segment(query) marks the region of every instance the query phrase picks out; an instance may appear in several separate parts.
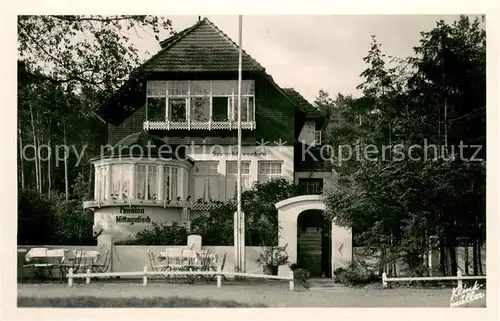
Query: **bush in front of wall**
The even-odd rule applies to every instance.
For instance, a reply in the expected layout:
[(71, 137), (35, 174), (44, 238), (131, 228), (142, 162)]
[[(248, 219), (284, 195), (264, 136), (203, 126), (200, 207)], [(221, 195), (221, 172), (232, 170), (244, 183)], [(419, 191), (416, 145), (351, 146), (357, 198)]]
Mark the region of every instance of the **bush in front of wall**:
[(310, 273), (307, 269), (301, 268), (300, 269), (296, 263), (290, 265), (290, 268), (293, 272), (294, 280), (298, 281), (302, 286), (307, 289), (309, 287), (309, 283), (308, 282), (310, 278)]
[(336, 279), (341, 283), (348, 286), (358, 286), (376, 282), (380, 282), (381, 277), (375, 274), (359, 263), (353, 262), (348, 267), (344, 268), (337, 268), (334, 272)]
[(174, 245), (172, 246), (181, 245), (187, 245), (187, 237), (189, 233), (187, 229), (183, 226), (181, 226), (174, 222), (171, 225), (163, 223), (158, 223), (152, 222), (152, 229), (148, 229), (139, 232), (134, 236), (126, 240), (119, 241), (114, 244), (119, 245)]

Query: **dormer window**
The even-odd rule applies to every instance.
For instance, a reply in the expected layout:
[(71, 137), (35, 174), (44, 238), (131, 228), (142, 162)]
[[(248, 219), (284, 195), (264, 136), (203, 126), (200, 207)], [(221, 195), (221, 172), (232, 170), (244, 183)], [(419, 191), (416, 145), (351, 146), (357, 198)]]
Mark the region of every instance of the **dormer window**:
[[(236, 123), (238, 119), (238, 82), (234, 80), (216, 80), (212, 81), (148, 81), (146, 107), (147, 120), (144, 124), (144, 129), (219, 129), (237, 129)], [(242, 96), (241, 111), (242, 129), (255, 129), (255, 82), (251, 80), (242, 80)]]

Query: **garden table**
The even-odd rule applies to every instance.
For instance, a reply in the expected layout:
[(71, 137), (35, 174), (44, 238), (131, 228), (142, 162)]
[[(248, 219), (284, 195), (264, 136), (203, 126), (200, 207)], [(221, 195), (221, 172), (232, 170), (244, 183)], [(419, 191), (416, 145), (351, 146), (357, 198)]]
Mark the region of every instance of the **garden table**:
[(46, 248), (31, 248), (27, 253), (25, 257), (26, 262), (33, 262), (24, 265), (24, 267), (28, 268), (36, 279), (43, 279), (46, 270), (49, 277), (53, 281), (53, 268), (59, 268), (62, 263), (65, 253), (69, 250), (65, 249), (52, 249), (50, 250)]

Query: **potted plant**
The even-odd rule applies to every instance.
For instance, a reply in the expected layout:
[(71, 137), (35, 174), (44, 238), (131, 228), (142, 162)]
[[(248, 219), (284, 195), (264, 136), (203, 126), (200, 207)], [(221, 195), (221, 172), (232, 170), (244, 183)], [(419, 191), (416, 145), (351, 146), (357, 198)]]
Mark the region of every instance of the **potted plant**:
[(257, 263), (263, 266), (263, 270), (264, 274), (273, 275), (277, 275), (279, 266), (285, 265), (289, 263), (288, 259), (289, 257), (286, 251), (287, 244), (284, 246), (269, 246), (265, 247), (256, 260)]

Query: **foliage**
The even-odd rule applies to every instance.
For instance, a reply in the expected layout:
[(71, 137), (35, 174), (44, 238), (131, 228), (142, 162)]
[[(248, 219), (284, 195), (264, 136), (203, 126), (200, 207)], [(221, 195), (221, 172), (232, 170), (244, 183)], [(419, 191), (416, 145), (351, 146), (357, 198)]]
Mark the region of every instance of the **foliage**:
[[(298, 195), (298, 187), (292, 183), (284, 179), (279, 178), (270, 180), (265, 182), (258, 182), (253, 185), (252, 188), (242, 193), (242, 210), (245, 215), (245, 242), (246, 246), (269, 246), (278, 244), (278, 232), (279, 232), (277, 211), (274, 205), (280, 201)], [(234, 214), (237, 209), (235, 200), (231, 200), (227, 202), (221, 202), (211, 203), (212, 207), (210, 211), (199, 216), (193, 219), (191, 226), (193, 233), (202, 235), (204, 244), (211, 245), (234, 245)]]
[[(162, 17), (129, 15), (103, 16), (92, 15), (27, 15), (18, 17), (18, 140), (19, 150), (18, 158), (19, 184), (22, 189), (33, 188), (48, 195), (53, 191), (65, 192), (65, 197), (68, 201), (72, 192), (70, 188), (79, 174), (92, 186), (93, 169), (88, 162), (92, 157), (100, 153), (100, 146), (106, 143), (106, 123), (95, 114), (96, 109), (115, 91), (146, 57), (133, 44), (132, 37), (141, 34), (153, 34), (158, 41), (160, 35), (166, 36), (173, 32), (170, 20)], [(69, 155), (63, 157), (63, 144), (70, 148)], [(41, 150), (42, 157), (37, 157), (35, 150)], [(66, 164), (62, 159), (67, 158)]]
[(35, 190), (29, 189), (24, 191), (19, 191), (18, 202), (18, 245), (92, 245), (96, 242), (92, 236), (93, 215), (91, 211), (83, 210), (80, 200), (72, 200), (66, 201), (62, 194), (52, 193), (51, 198)]
[(55, 83), (59, 83), (81, 87), (92, 87), (109, 93), (117, 89), (130, 74), (141, 62), (139, 50), (132, 44), (131, 38), (139, 33), (146, 34), (152, 32), (157, 40), (159, 40), (160, 31), (172, 33), (171, 21), (163, 17), (131, 15), (102, 16), (94, 15), (44, 15), (28, 16), (18, 16), (18, 59), (33, 69), (42, 71), (37, 75), (43, 79), (48, 79)]
[(137, 233), (134, 237), (130, 239), (125, 241), (119, 242), (120, 245), (187, 245), (188, 230), (183, 226), (181, 226), (174, 222), (173, 224), (160, 223), (152, 222), (152, 228), (141, 231)]
[(339, 268), (335, 269), (334, 274), (337, 280), (341, 283), (348, 286), (357, 286), (372, 283), (379, 282), (381, 278), (366, 267), (356, 262), (352, 262), (347, 268)]
[(277, 210), (275, 206), (277, 202), (299, 195), (298, 187), (293, 183), (281, 178), (277, 178), (264, 182), (256, 182), (251, 188), (242, 194), (242, 210), (245, 214), (245, 241), (247, 246), (269, 246), (278, 244), (278, 240), (279, 228)]
[(289, 263), (289, 257), (286, 251), (287, 244), (286, 246), (266, 246), (259, 256), (256, 260), (257, 263), (261, 265), (273, 267), (278, 267)]
[(231, 201), (224, 203), (222, 202), (213, 204), (213, 209), (209, 212), (201, 215), (193, 219), (191, 223), (191, 229), (194, 234), (202, 235), (203, 240), (203, 244), (209, 246), (229, 246), (234, 244), (234, 213), (236, 210), (236, 206), (233, 201)]
[[(423, 32), (419, 47), (415, 47), (415, 57), (399, 59), (385, 55), (374, 36), (371, 48), (364, 60), (369, 66), (361, 75), (365, 80), (359, 87), (364, 95), (357, 99), (340, 95), (331, 104), (332, 113), (339, 121), (328, 128), (327, 141), (333, 145), (346, 144), (359, 154), (349, 155), (346, 149), (334, 159), (338, 176), (338, 188), (327, 192), (327, 215), (340, 225), (352, 227), (356, 243), (366, 249), (366, 255), (377, 258), (380, 263), (379, 272), (395, 273), (395, 262), (401, 259), (409, 266), (410, 271), (418, 271), (425, 263), (425, 257), (430, 249), (439, 249), (441, 253), (441, 271), (449, 275), (456, 275), (456, 247), (459, 241), (472, 242), (476, 251), (484, 241), (485, 203), (485, 114), (485, 34), (477, 21), (471, 23), (466, 16), (449, 26), (440, 20), (430, 32)], [(472, 159), (475, 149), (459, 150), (460, 143), (484, 145), (479, 154)], [(476, 254), (475, 274), (480, 265)], [(378, 149), (374, 156), (369, 147)]]
[(307, 269), (303, 268), (299, 268), (297, 264), (296, 265), (295, 263), (290, 265), (290, 269), (293, 271), (294, 275), (294, 280), (297, 280), (306, 288), (310, 287), (308, 282), (310, 278), (310, 273)]

